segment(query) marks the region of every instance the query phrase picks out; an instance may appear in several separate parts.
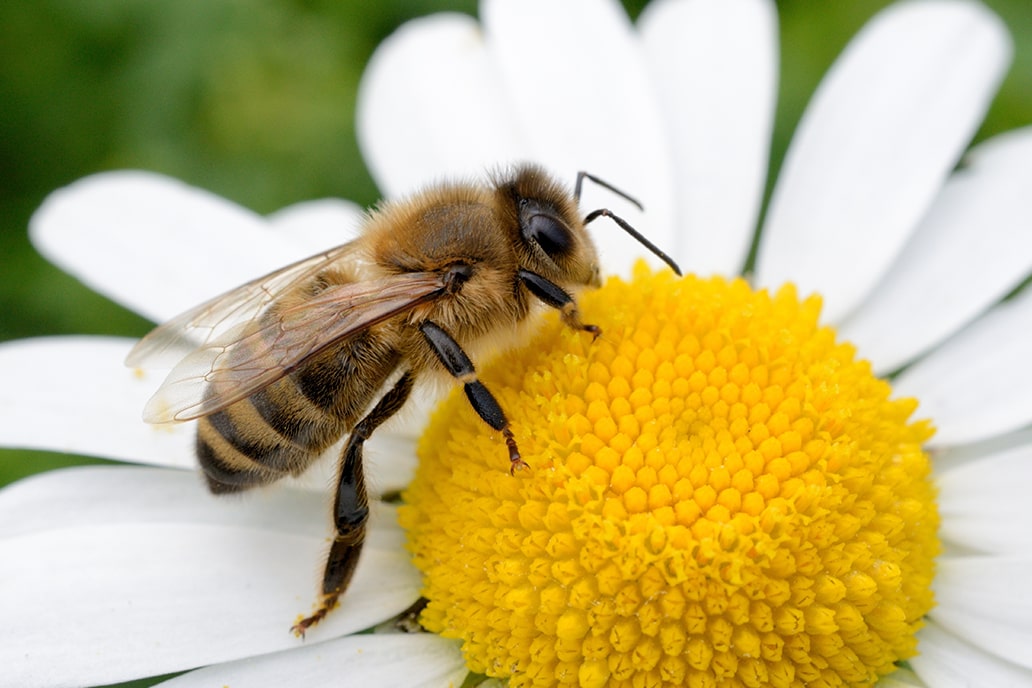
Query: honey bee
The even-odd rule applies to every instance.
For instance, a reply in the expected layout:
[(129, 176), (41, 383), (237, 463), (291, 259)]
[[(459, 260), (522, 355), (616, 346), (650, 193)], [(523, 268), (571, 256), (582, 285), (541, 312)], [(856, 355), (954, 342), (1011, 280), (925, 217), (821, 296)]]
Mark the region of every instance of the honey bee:
[(362, 456), (365, 439), (405, 404), (417, 380), (440, 371), (460, 382), (474, 411), (505, 440), (511, 472), (527, 468), (501, 406), (482, 382), (465, 350), (492, 335), (510, 335), (530, 316), (535, 300), (559, 310), (564, 324), (597, 337), (601, 328), (582, 322), (572, 290), (601, 284), (599, 262), (585, 225), (607, 216), (680, 274), (675, 262), (607, 208), (578, 215), (581, 185), (586, 178), (641, 207), (637, 201), (589, 173), (579, 172), (573, 193), (536, 166), (523, 165), (485, 184), (457, 183), (436, 185), (406, 200), (384, 204), (369, 215), (357, 239), (249, 282), (190, 310), (153, 330), (130, 351), (126, 365), (144, 367), (174, 357), (178, 362), (145, 408), (143, 417), (149, 424), (198, 420), (195, 450), (209, 488), (215, 494), (235, 493), (302, 473), (316, 458), (345, 435), (333, 509), (335, 536), (327, 556), (317, 610), (291, 627), (299, 637), (334, 608), (353, 575), (364, 539), (368, 508)]

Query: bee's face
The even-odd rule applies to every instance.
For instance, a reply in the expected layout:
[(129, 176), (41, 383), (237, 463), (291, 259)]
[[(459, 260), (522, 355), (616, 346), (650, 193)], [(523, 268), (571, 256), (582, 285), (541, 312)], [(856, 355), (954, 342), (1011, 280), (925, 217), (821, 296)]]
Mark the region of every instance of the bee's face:
[(502, 195), (501, 207), (506, 216), (504, 223), (514, 235), (510, 235), (510, 240), (516, 248), (520, 266), (561, 285), (580, 286), (596, 286), (600, 284), (599, 263), (596, 250), (580, 217), (576, 200), (570, 192), (538, 168), (527, 167), (519, 170), (517, 176), (499, 185), (498, 190)]
[(546, 202), (535, 199), (521, 199), (518, 210), (520, 237), (527, 253), (528, 269), (560, 282), (589, 286), (600, 286), (600, 274), (596, 250), (579, 219)]

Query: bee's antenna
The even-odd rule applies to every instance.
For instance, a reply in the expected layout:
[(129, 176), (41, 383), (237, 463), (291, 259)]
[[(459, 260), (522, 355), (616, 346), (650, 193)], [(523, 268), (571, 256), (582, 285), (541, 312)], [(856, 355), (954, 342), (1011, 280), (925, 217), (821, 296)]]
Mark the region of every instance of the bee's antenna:
[(678, 277), (682, 275), (681, 270), (676, 262), (669, 256), (651, 242), (624, 220), (607, 209), (597, 209), (588, 214), (584, 220), (585, 225), (601, 216), (609, 217), (625, 231), (633, 237), (640, 243), (674, 270)]
[(577, 175), (574, 193), (574, 197), (579, 203), (583, 181), (586, 178), (621, 197), (635, 205), (639, 210), (644, 211), (643, 205), (636, 199), (619, 189), (599, 178), (591, 174), (581, 170)]
[[(675, 261), (651, 242), (624, 220), (607, 209), (600, 209), (590, 212), (582, 222), (586, 225), (601, 216), (608, 217), (650, 251), (673, 269), (678, 276), (682, 275), (681, 270)], [(580, 171), (577, 175), (574, 193), (574, 198), (579, 202), (583, 181), (586, 178), (632, 203), (640, 210), (644, 210), (642, 204), (634, 198), (606, 182), (584, 171)]]

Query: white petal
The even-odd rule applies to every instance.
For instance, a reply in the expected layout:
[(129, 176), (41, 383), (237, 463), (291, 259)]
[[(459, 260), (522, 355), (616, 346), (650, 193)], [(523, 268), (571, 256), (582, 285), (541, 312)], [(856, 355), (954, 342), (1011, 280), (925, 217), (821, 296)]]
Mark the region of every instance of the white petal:
[(365, 455), (367, 478), (370, 490), (376, 494), (383, 494), (400, 491), (408, 485), (414, 476), (418, 460), (416, 453), (417, 438), (401, 436), (391, 433), (376, 433), (367, 443)]
[(342, 199), (328, 198), (297, 203), (275, 212), (266, 217), (276, 231), (288, 233), (291, 239), (304, 246), (306, 252), (311, 254), (341, 245), (356, 237), (364, 218), (364, 210), (356, 204)]
[(949, 542), (962, 545), (973, 551), (1006, 554), (1032, 554), (1032, 500), (1028, 499), (1029, 487), (1032, 483), (1032, 443), (1027, 445), (967, 462), (962, 465), (941, 472), (935, 479), (940, 491), (939, 506), (942, 519), (941, 536)]
[[(562, 2), (527, 0), (520, 2), (485, 0), (480, 7), (490, 52), (497, 61), (509, 98), (509, 105), (529, 143), (528, 154), (560, 178), (572, 181), (578, 169), (589, 172), (644, 202), (644, 214), (610, 192), (586, 182), (581, 205), (583, 209), (611, 208), (661, 248), (675, 246), (673, 186), (669, 144), (657, 96), (651, 87), (642, 48), (622, 7), (614, 0), (569, 0)], [(646, 251), (615, 226), (601, 220), (591, 229), (607, 269), (624, 271)]]
[(1000, 435), (994, 435), (984, 440), (968, 444), (948, 447), (936, 450), (934, 458), (934, 468), (943, 474), (947, 471), (966, 464), (979, 461), (983, 458), (991, 455), (1008, 451), (1027, 445), (1032, 444), (1032, 426), (1028, 426), (1021, 429)]
[(926, 684), (935, 688), (970, 688), (974, 686), (992, 686), (996, 688), (1017, 688), (1032, 685), (1032, 673), (980, 650), (948, 632), (933, 621), (919, 632), (919, 655), (907, 661)]
[(157, 468), (118, 466), (88, 466), (40, 473), (7, 486), (0, 493), (0, 538), (9, 538), (34, 532), (59, 529), (68, 525), (70, 514), (75, 526), (129, 523), (185, 523), (247, 527), (303, 535), (316, 535), (325, 531), (331, 506), (327, 497), (321, 498), (301, 490), (282, 488), (259, 490), (231, 497), (211, 495), (197, 473)]
[(526, 156), (495, 66), (485, 47), (482, 31), (472, 18), (457, 14), (440, 14), (406, 23), (377, 48), (363, 76), (358, 95), (356, 126), (364, 158), (384, 195), (392, 198), (415, 190), (444, 177), (482, 177), (485, 171)]
[(164, 320), (223, 291), (304, 256), (304, 246), (274, 233), (261, 217), (222, 198), (167, 177), (146, 172), (122, 171), (93, 175), (51, 194), (33, 216), (30, 225), (31, 238), (42, 254), (92, 288), (155, 321)]
[(998, 307), (900, 375), (894, 385), (896, 395), (917, 397), (919, 404), (917, 417), (931, 417), (938, 430), (929, 445), (942, 446), (972, 442), (1023, 427), (1032, 419), (1032, 358), (1028, 354), (1027, 332), (1032, 318), (1032, 290), (1026, 289), (1022, 294)]
[[(95, 685), (174, 671), (302, 646), (288, 628), (314, 602), (327, 540), (317, 522), (309, 536), (256, 526), (197, 522), (194, 515), (183, 511), (190, 499), (178, 504), (153, 504), (128, 522), (115, 522), (111, 513), (105, 522), (77, 523), (71, 513), (66, 527), (0, 539), (0, 606), (6, 619), (19, 619), (0, 628), (0, 662), (11, 686)], [(356, 575), (339, 608), (307, 635), (309, 644), (369, 627), (407, 608), (418, 597), (419, 579), (400, 543), (401, 535), (390, 508), (378, 508), (372, 512), (371, 527)]]
[(409, 484), (414, 476), (418, 461), (416, 447), (435, 407), (455, 385), (439, 386), (430, 384), (425, 387), (417, 387), (412, 396), (403, 409), (374, 434), (366, 444), (366, 466), (370, 489), (379, 495), (399, 491)]
[(88, 455), (120, 460), (168, 466), (191, 467), (195, 465), (193, 454), (193, 423), (152, 427), (142, 421), (142, 409), (147, 399), (161, 383), (162, 376), (127, 368), (122, 363), (135, 340), (118, 338), (70, 336), (19, 340), (0, 344), (0, 374), (5, 382), (0, 387), (0, 445)]
[[(118, 466), (85, 466), (39, 473), (0, 489), (0, 539), (41, 531), (59, 529), (67, 525), (69, 513), (73, 513), (76, 526), (146, 522), (248, 527), (301, 535), (330, 532), (329, 516), (332, 506), (331, 492), (327, 490), (321, 495), (285, 486), (270, 487), (227, 497), (211, 495), (196, 473), (158, 468)], [(368, 525), (367, 532), (381, 547), (404, 547), (404, 538), (396, 523), (393, 507), (373, 500), (369, 507), (379, 515)], [(60, 504), (62, 509), (54, 509), (53, 504)]]
[(755, 229), (766, 178), (778, 73), (777, 18), (773, 4), (767, 0), (657, 0), (647, 5), (638, 21), (648, 62), (664, 112), (674, 160), (679, 259), (685, 272), (736, 274), (741, 270)]
[(951, 334), (1008, 293), (1032, 270), (1032, 177), (1032, 127), (999, 136), (972, 150), (967, 167), (953, 175), (884, 279), (859, 310), (839, 328), (841, 336), (857, 344), (863, 357), (871, 359), (880, 372), (891, 371)]
[(1024, 556), (990, 556), (944, 557), (940, 559), (934, 585), (938, 605), (931, 615), (937, 622), (958, 636), (979, 647), (1007, 660), (1032, 669), (1032, 592), (1029, 582), (1032, 578), (1032, 555)]
[(973, 134), (1010, 59), (1010, 42), (1000, 21), (980, 4), (962, 2), (897, 3), (878, 15), (853, 40), (822, 83), (802, 119), (773, 194), (757, 266), (757, 281), (767, 287), (793, 280), (803, 293), (819, 290), (825, 298), (825, 316), (834, 322), (850, 312), (879, 280), (927, 208)]
[(391, 635), (364, 635), (342, 638), (283, 652), (200, 669), (159, 684), (163, 688), (209, 688), (213, 686), (246, 686), (250, 688), (280, 688), (284, 686), (338, 686), (342, 688), (376, 686), (396, 686), (436, 688), (443, 686), (459, 686), (468, 672), (456, 643), (431, 634), (395, 634)]

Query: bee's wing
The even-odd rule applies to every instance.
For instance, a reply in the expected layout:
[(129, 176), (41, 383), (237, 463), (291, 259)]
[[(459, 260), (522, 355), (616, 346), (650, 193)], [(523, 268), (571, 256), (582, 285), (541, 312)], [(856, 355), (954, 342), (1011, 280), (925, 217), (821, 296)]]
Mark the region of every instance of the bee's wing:
[(254, 320), (279, 296), (296, 284), (312, 277), (330, 265), (342, 260), (359, 260), (357, 243), (350, 242), (279, 269), (235, 288), (180, 314), (157, 327), (139, 341), (127, 355), (126, 366), (146, 368), (170, 368), (195, 350), (243, 324)]
[(299, 305), (277, 311), (271, 308), (263, 315), (224, 331), (181, 360), (145, 407), (144, 420), (153, 423), (190, 420), (214, 413), (253, 394), (286, 375), (304, 360), (336, 342), (437, 297), (445, 288), (444, 277), (438, 273), (404, 273), (379, 279), (332, 286)]

